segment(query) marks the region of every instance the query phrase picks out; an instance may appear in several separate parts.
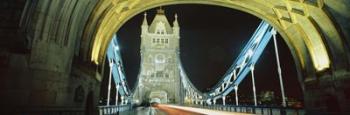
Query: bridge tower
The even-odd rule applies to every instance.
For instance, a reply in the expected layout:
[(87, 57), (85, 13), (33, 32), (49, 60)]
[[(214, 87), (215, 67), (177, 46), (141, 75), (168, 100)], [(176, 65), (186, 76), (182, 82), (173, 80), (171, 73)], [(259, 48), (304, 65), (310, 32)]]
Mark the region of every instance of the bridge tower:
[(175, 19), (172, 27), (169, 23), (162, 9), (158, 9), (153, 21), (149, 26), (146, 18), (147, 14), (145, 13), (143, 22), (141, 28), (142, 29), (141, 36), (141, 45), (140, 49), (141, 55), (141, 61), (140, 72), (138, 76), (138, 83), (135, 90), (134, 95), (134, 100), (138, 100), (140, 102), (147, 102), (156, 101), (162, 103), (181, 103), (181, 98), (180, 94), (181, 86), (180, 69), (179, 71), (180, 62), (178, 62), (179, 48), (179, 26), (177, 20), (177, 16), (175, 13)]

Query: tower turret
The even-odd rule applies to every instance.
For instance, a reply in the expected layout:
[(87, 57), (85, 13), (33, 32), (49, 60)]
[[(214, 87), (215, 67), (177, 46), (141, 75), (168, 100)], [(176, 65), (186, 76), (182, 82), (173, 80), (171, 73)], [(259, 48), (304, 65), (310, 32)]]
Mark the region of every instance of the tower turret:
[(147, 33), (148, 31), (148, 25), (147, 18), (147, 14), (145, 11), (144, 15), (144, 19), (141, 27), (142, 31), (141, 35), (143, 35)]
[(174, 14), (175, 19), (173, 23), (173, 34), (177, 37), (175, 38), (180, 38), (179, 35), (179, 29), (178, 18), (177, 20), (178, 17), (176, 13), (175, 16)]
[(145, 39), (148, 33), (149, 25), (148, 27), (147, 14), (145, 11), (144, 15), (144, 17), (141, 27), (141, 41), (140, 52), (142, 56), (143, 54), (145, 45), (144, 47), (144, 44), (148, 41), (144, 39), (144, 37)]

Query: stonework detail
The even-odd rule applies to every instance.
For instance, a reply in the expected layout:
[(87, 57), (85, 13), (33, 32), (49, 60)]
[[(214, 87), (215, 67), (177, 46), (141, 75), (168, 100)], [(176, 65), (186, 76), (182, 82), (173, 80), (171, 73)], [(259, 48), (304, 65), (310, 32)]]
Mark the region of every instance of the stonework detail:
[[(178, 55), (179, 43), (179, 27), (176, 19), (175, 20), (172, 28), (169, 23), (166, 16), (164, 15), (164, 11), (160, 9), (155, 17), (153, 21), (149, 26), (147, 22), (146, 15), (141, 27), (142, 31), (141, 36), (141, 69), (138, 77), (139, 77), (138, 85), (135, 91), (134, 98), (140, 101), (145, 102), (156, 100), (160, 100), (161, 103), (178, 103), (180, 99), (180, 87), (180, 71), (178, 67), (180, 64), (177, 60)], [(177, 17), (175, 14), (175, 19)]]

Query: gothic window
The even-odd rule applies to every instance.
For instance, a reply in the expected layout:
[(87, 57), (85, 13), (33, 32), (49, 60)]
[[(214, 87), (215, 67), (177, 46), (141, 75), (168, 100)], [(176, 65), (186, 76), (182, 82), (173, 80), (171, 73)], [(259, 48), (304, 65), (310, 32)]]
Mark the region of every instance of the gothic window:
[(161, 39), (161, 43), (164, 43), (164, 39)]
[(163, 72), (161, 71), (157, 71), (156, 76), (157, 77), (163, 77)]
[(154, 37), (153, 39), (153, 43), (157, 42), (156, 41)]
[(165, 39), (165, 43), (168, 43), (168, 39)]
[(157, 42), (158, 44), (160, 40), (160, 39), (158, 37)]

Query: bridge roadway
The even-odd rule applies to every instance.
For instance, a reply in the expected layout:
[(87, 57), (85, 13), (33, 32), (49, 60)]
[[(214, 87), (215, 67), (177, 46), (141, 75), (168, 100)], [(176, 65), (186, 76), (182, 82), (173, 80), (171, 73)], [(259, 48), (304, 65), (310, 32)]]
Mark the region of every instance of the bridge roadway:
[(133, 111), (124, 112), (121, 114), (126, 115), (249, 115), (251, 114), (243, 113), (228, 112), (213, 110), (199, 108), (187, 107), (171, 105), (167, 105), (159, 104), (159, 105), (151, 107), (139, 107), (133, 110)]

